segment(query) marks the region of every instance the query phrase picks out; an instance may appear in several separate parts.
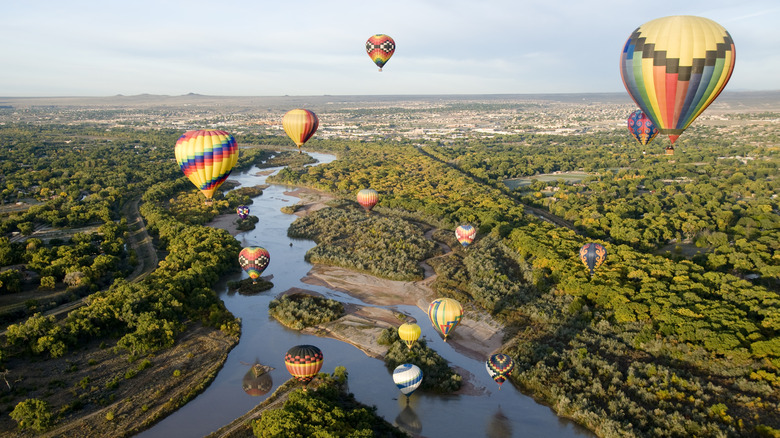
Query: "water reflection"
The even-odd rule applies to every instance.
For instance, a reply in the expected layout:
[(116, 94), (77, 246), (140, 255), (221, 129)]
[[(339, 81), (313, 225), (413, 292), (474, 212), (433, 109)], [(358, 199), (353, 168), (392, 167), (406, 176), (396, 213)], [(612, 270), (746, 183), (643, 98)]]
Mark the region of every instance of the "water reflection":
[(512, 424), (509, 418), (503, 414), (501, 407), (499, 405), (497, 412), (492, 416), (487, 425), (486, 436), (490, 438), (497, 438), (512, 437)]
[(274, 368), (260, 364), (257, 359), (254, 364), (250, 365), (250, 368), (244, 376), (242, 380), (242, 388), (249, 396), (261, 396), (267, 394), (273, 386), (273, 381), (270, 373)]
[(422, 431), (422, 424), (419, 417), (412, 407), (413, 404), (416, 404), (417, 398), (415, 397), (411, 397), (412, 403), (409, 397), (399, 398), (399, 404), (404, 407), (396, 417), (394, 424), (400, 428), (414, 436), (419, 436)]

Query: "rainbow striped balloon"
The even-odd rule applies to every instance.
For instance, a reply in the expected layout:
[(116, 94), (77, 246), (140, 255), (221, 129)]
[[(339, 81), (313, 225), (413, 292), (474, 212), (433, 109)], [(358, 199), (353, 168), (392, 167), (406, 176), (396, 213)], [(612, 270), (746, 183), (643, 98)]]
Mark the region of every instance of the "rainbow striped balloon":
[(370, 188), (359, 190), (357, 197), (357, 202), (367, 211), (365, 212), (370, 212), (373, 207), (378, 203), (378, 192), (375, 190)]
[(283, 117), (282, 121), (283, 129), (299, 148), (299, 153), (301, 146), (310, 139), (318, 129), (319, 121), (315, 113), (306, 109), (294, 109), (287, 112)]
[(238, 147), (233, 136), (222, 130), (195, 130), (185, 132), (177, 141), (175, 147), (175, 157), (180, 168), (193, 184), (210, 200), (216, 190), (228, 177), (238, 158)]
[(300, 382), (307, 384), (315, 377), (320, 370), (323, 364), (324, 358), (322, 351), (317, 347), (312, 345), (299, 345), (289, 349), (285, 356), (285, 364), (288, 372)]
[(650, 21), (637, 28), (628, 39), (623, 48), (620, 63), (621, 75), (628, 93), (661, 133), (667, 135), (673, 144), (682, 133), (715, 99), (725, 87), (731, 76), (735, 63), (735, 46), (730, 34), (719, 24), (706, 18), (693, 16), (669, 16)]
[(457, 227), (455, 231), (456, 237), (459, 242), (464, 247), (466, 247), (472, 243), (476, 235), (476, 230), (473, 226), (469, 225), (462, 225)]
[(393, 372), (393, 381), (403, 394), (409, 397), (421, 384), (423, 378), (423, 374), (420, 368), (416, 365), (406, 363), (408, 364), (402, 364), (395, 368)]
[(390, 36), (382, 34), (377, 34), (370, 37), (366, 42), (366, 52), (374, 63), (379, 67), (379, 71), (381, 72), (383, 67), (392, 56), (395, 50), (395, 41)]
[(463, 312), (462, 307), (458, 301), (448, 298), (442, 298), (432, 301), (429, 306), (428, 314), (434, 328), (444, 336), (444, 341), (446, 342), (447, 337), (454, 329), (462, 319)]

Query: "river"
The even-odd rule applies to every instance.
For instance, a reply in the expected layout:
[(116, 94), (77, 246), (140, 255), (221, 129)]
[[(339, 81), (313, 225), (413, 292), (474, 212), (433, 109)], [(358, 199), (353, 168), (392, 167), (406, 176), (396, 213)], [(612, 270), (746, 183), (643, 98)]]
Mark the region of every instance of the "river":
[[(345, 366), (348, 372), (349, 389), (361, 403), (376, 406), (379, 415), (416, 436), (443, 437), (592, 437), (592, 433), (568, 420), (557, 417), (551, 409), (522, 394), (508, 381), (499, 392), (497, 384), (488, 376), (483, 361), (464, 356), (442, 340), (429, 323), (425, 311), (413, 306), (387, 306), (417, 319), (428, 344), (453, 365), (467, 371), (469, 380), (477, 388), (476, 395), (443, 395), (414, 392), (408, 403), (393, 382), (391, 374), (385, 367), (383, 361), (368, 357), (361, 350), (345, 342), (308, 335), (286, 328), (268, 315), (268, 304), (277, 295), (293, 287), (312, 290), (342, 302), (372, 306), (344, 293), (300, 282), (312, 266), (303, 260), (305, 253), (314, 246), (313, 241), (287, 238), (287, 229), (297, 216), (281, 213), (281, 207), (297, 203), (299, 199), (284, 194), (290, 187), (271, 185), (250, 206), (251, 214), (261, 219), (256, 229), (236, 236), (243, 246), (263, 246), (270, 252), (271, 260), (263, 276), (273, 275), (273, 288), (258, 295), (245, 296), (227, 291), (227, 281), (246, 278), (246, 274), (236, 274), (225, 279), (215, 288), (228, 309), (242, 320), (242, 334), (239, 343), (229, 354), (224, 366), (207, 389), (183, 407), (137, 437), (202, 437), (229, 423), (253, 408), (290, 377), (284, 365), (284, 355), (290, 347), (301, 344), (317, 345), (324, 353), (324, 364), (321, 372), (332, 373), (336, 366)], [(256, 361), (275, 368), (270, 374), (274, 384), (270, 392), (260, 396), (250, 396), (242, 389), (242, 380)], [(229, 178), (245, 186), (265, 184), (266, 176), (258, 175), (259, 169), (253, 168)], [(336, 158), (327, 154), (308, 153), (323, 164)]]

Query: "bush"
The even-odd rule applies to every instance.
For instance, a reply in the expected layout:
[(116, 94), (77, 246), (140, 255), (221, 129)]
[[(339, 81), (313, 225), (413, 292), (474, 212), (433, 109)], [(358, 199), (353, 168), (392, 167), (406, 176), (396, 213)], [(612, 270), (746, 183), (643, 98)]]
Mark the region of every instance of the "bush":
[(43, 433), (52, 426), (52, 416), (48, 403), (44, 401), (35, 398), (25, 400), (17, 404), (13, 411), (10, 414), (11, 418), (17, 422), (20, 430), (30, 430), (37, 433)]
[(269, 313), (286, 326), (298, 330), (308, 327), (333, 321), (341, 317), (344, 312), (344, 307), (340, 302), (333, 300), (305, 294), (298, 293), (290, 295), (284, 295), (269, 302)]
[(410, 350), (399, 337), (395, 328), (387, 328), (380, 334), (379, 343), (390, 346), (384, 360), (387, 369), (392, 372), (398, 366), (404, 363), (410, 363), (418, 366), (424, 375), (420, 389), (446, 393), (456, 391), (461, 388), (462, 378), (449, 367), (446, 361), (433, 350), (428, 348), (425, 340), (419, 339)]

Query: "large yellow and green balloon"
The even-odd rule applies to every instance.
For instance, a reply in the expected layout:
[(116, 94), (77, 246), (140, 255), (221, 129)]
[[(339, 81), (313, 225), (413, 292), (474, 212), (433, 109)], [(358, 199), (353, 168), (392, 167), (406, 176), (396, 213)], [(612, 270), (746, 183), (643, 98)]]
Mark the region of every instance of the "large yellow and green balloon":
[(310, 139), (318, 129), (319, 121), (315, 113), (306, 109), (294, 109), (289, 111), (283, 116), (282, 123), (284, 130), (290, 138), (294, 141), (298, 148), (300, 154), (302, 145)]
[(185, 132), (177, 141), (175, 147), (175, 157), (180, 168), (192, 183), (210, 200), (217, 189), (228, 177), (238, 158), (238, 147), (233, 136), (225, 131), (217, 130), (195, 130)]
[(630, 36), (624, 46), (620, 62), (621, 75), (626, 89), (636, 103), (658, 129), (661, 134), (668, 135), (672, 144), (693, 121), (714, 101), (729, 81), (735, 65), (735, 46), (730, 34), (719, 24), (709, 19), (695, 16), (669, 16), (650, 21), (637, 28)]
[(445, 341), (462, 319), (463, 311), (462, 307), (458, 301), (448, 298), (440, 298), (431, 302), (428, 309), (428, 315), (433, 326), (437, 331), (443, 335)]

